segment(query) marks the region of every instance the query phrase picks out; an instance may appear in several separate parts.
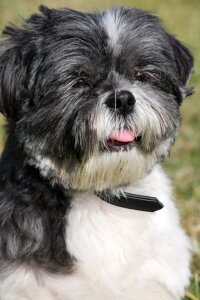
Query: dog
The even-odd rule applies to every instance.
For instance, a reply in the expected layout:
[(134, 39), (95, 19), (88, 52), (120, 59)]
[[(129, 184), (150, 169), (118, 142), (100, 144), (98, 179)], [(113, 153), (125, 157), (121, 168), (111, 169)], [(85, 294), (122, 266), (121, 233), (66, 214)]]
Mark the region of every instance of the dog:
[(58, 10), (40, 6), (40, 12), (31, 16), (21, 28), (11, 25), (6, 27), (3, 33), (5, 37), (0, 44), (0, 110), (7, 119), (7, 139), (0, 164), (0, 300), (115, 300), (119, 299), (128, 300), (180, 300), (190, 280), (190, 260), (192, 249), (190, 240), (180, 226), (179, 215), (174, 203), (169, 180), (158, 164), (168, 156), (177, 134), (181, 121), (180, 106), (184, 98), (192, 94), (192, 89), (186, 86), (190, 74), (193, 68), (193, 58), (188, 48), (165, 30), (158, 17), (138, 9), (118, 8), (95, 14), (63, 9)]

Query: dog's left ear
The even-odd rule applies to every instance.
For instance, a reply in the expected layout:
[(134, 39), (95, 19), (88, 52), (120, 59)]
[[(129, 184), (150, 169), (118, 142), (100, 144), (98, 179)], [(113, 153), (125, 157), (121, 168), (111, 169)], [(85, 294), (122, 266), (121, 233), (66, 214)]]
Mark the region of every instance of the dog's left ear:
[(169, 34), (168, 35), (169, 41), (172, 47), (173, 52), (174, 62), (179, 77), (178, 80), (180, 85), (180, 89), (182, 94), (183, 99), (188, 96), (192, 94), (193, 94), (193, 88), (186, 87), (187, 82), (189, 78), (189, 76), (193, 69), (193, 57), (191, 53), (187, 47), (179, 41), (173, 36)]

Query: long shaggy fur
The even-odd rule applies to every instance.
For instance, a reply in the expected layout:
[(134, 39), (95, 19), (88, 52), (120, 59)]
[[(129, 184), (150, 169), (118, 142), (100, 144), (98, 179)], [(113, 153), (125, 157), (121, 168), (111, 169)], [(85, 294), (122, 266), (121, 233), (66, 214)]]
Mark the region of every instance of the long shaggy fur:
[[(22, 28), (7, 26), (4, 31), (5, 39), (0, 42), (0, 110), (8, 120), (8, 137), (0, 164), (0, 300), (110, 300), (115, 299), (136, 300), (180, 300), (189, 281), (190, 242), (180, 227), (178, 214), (172, 200), (170, 183), (157, 164), (168, 156), (181, 122), (180, 105), (185, 97), (193, 92), (186, 84), (193, 65), (193, 59), (187, 47), (165, 31), (157, 17), (137, 9), (113, 9), (100, 14), (83, 13), (67, 9), (59, 10), (40, 7), (40, 14), (31, 15)], [(154, 213), (138, 212), (117, 207), (103, 201), (96, 196), (96, 192), (107, 190), (114, 194), (124, 191), (156, 197), (165, 205), (162, 210)], [(126, 130), (135, 134), (134, 143), (116, 151), (111, 150), (109, 142), (114, 132), (122, 133)], [(118, 96), (124, 90), (134, 101), (134, 105), (126, 113), (119, 109)]]

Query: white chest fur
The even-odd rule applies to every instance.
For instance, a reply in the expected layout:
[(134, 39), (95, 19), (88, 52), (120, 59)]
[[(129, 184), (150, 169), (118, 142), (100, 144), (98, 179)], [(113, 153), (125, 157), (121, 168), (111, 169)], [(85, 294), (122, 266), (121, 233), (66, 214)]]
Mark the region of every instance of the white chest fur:
[[(189, 251), (188, 253), (189, 245), (187, 239), (179, 226), (178, 215), (171, 198), (169, 181), (160, 169), (156, 168), (149, 176), (134, 185), (127, 188), (128, 191), (140, 194), (156, 196), (165, 206), (163, 210), (153, 213), (134, 211), (120, 208), (104, 202), (91, 193), (77, 194), (73, 202), (72, 208), (68, 216), (68, 224), (66, 235), (68, 250), (77, 260), (77, 270), (84, 274), (96, 289), (98, 296), (101, 290), (110, 294), (108, 298), (121, 296), (124, 299), (133, 299), (133, 294), (140, 294), (140, 288), (144, 291), (150, 281), (154, 285), (161, 284), (178, 298), (183, 292), (184, 287), (187, 283), (189, 274), (188, 267)], [(106, 298), (103, 293), (100, 299)], [(95, 293), (91, 299), (96, 299)]]
[[(189, 280), (189, 270), (190, 244), (185, 234), (179, 226), (178, 213), (171, 199), (169, 182), (159, 167), (144, 179), (126, 189), (132, 193), (156, 196), (164, 205), (163, 209), (154, 213), (142, 212), (120, 208), (104, 202), (91, 193), (76, 194), (72, 202), (72, 207), (67, 216), (66, 239), (68, 250), (76, 260), (74, 271), (70, 275), (64, 276), (59, 275), (55, 276), (40, 272), (40, 281), (36, 280), (32, 271), (26, 271), (22, 268), (16, 270), (3, 287), (5, 292), (0, 296), (4, 300), (19, 300), (23, 299), (52, 300), (112, 300), (116, 299), (133, 300), (150, 300), (161, 299), (165, 300), (180, 299)], [(13, 291), (9, 290), (13, 280), (16, 287)]]

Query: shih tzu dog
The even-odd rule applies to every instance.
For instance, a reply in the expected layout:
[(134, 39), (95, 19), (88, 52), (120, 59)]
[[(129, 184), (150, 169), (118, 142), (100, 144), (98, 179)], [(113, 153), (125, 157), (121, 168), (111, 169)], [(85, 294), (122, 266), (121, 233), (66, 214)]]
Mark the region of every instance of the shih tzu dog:
[(0, 109), (8, 121), (8, 136), (0, 164), (0, 300), (154, 300), (180, 300), (189, 282), (190, 275), (189, 266), (191, 248), (189, 239), (180, 227), (178, 212), (173, 202), (170, 183), (158, 164), (167, 156), (175, 140), (181, 119), (179, 108), (184, 98), (192, 93), (192, 89), (185, 87), (193, 65), (193, 59), (187, 47), (165, 31), (157, 17), (137, 9), (113, 9), (100, 14), (83, 13), (67, 9), (59, 10), (40, 7), (41, 13), (32, 15), (25, 23), (23, 29), (8, 25), (4, 31), (5, 38), (0, 42)]

